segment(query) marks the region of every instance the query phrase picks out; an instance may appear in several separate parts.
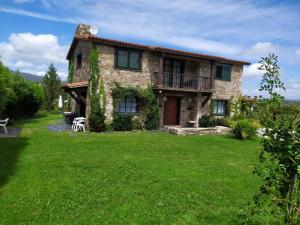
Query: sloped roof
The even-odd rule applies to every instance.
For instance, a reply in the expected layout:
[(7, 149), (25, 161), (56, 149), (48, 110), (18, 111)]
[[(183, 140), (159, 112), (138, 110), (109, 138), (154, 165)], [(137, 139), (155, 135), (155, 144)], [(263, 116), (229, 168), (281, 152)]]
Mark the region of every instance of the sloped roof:
[(62, 86), (63, 89), (70, 89), (74, 88), (87, 87), (88, 85), (88, 81), (79, 81), (81, 82), (68, 83)]
[(70, 47), (69, 51), (67, 55), (67, 59), (71, 59), (70, 58), (75, 48), (78, 41), (80, 40), (91, 41), (91, 42), (105, 44), (120, 47), (128, 47), (143, 50), (166, 53), (182, 56), (202, 59), (207, 60), (211, 60), (220, 61), (228, 63), (235, 64), (250, 65), (251, 63), (249, 62), (231, 59), (223, 57), (204, 54), (194, 52), (186, 51), (175, 49), (156, 46), (153, 46), (135, 43), (122, 41), (93, 36), (89, 36), (91, 37), (74, 37), (73, 41)]

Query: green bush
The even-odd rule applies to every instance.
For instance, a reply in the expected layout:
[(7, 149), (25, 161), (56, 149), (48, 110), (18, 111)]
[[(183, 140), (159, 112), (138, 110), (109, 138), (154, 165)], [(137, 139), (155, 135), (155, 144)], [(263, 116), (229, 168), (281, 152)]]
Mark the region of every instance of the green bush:
[(44, 99), (44, 94), (42, 88), (37, 84), (26, 80), (17, 74), (12, 72), (0, 62), (0, 117), (19, 118), (30, 117), (34, 116), (41, 107), (43, 103)]
[(26, 80), (18, 75), (12, 74), (11, 81), (11, 92), (4, 111), (3, 112), (4, 115), (11, 118), (18, 118), (31, 117), (35, 115), (41, 107), (43, 103), (44, 99), (44, 94), (42, 88), (37, 84)]
[(104, 120), (105, 122), (105, 117), (104, 113), (100, 112), (98, 113), (100, 114), (91, 114), (89, 117), (89, 128), (91, 132), (101, 132), (105, 130), (105, 125)]
[(212, 127), (213, 125), (212, 121), (212, 117), (209, 115), (204, 115), (200, 118), (199, 119), (199, 127)]
[(199, 119), (198, 124), (199, 122), (199, 127), (208, 127), (221, 126), (225, 126), (225, 123), (223, 118), (214, 118), (213, 116), (209, 115), (204, 115), (200, 118)]
[(143, 130), (143, 121), (139, 118), (141, 117), (133, 117), (132, 121), (133, 125), (133, 129), (136, 130)]
[(233, 128), (233, 133), (235, 137), (241, 140), (250, 139), (256, 136), (257, 126), (255, 123), (248, 119), (241, 119), (243, 120), (238, 120), (234, 123)]
[(128, 87), (121, 86), (119, 83), (115, 83), (115, 85), (112, 90), (112, 94), (114, 106), (114, 109), (116, 109), (121, 100), (126, 97), (131, 96), (136, 98), (138, 102), (138, 111), (135, 117), (139, 117), (139, 122), (140, 124), (136, 124), (139, 129), (143, 129), (150, 130), (158, 129), (159, 125), (159, 110), (158, 101), (156, 96), (153, 91), (152, 86), (148, 86), (147, 88), (143, 89), (139, 87), (130, 86)]
[(130, 114), (128, 114), (114, 113), (112, 125), (113, 130), (116, 131), (131, 131), (133, 128), (133, 116)]
[(11, 85), (12, 79), (11, 81), (12, 75), (8, 68), (3, 65), (1, 61), (0, 62), (0, 113), (4, 110), (7, 103), (9, 99), (9, 95), (12, 91), (11, 90)]
[(93, 107), (91, 107), (91, 111), (88, 120), (89, 118), (89, 130), (92, 132), (101, 132), (105, 130), (105, 113), (104, 109), (102, 109), (99, 103), (99, 99), (97, 95), (93, 95), (95, 96), (91, 96), (90, 102)]

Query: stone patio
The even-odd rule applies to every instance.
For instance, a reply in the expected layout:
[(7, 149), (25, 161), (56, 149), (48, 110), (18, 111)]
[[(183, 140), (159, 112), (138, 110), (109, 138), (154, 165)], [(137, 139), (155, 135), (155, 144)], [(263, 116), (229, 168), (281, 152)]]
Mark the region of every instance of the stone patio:
[(7, 127), (7, 129), (8, 133), (5, 133), (4, 130), (3, 131), (0, 127), (1, 130), (0, 131), (0, 138), (11, 137), (18, 137), (21, 130), (20, 128)]
[(64, 120), (62, 120), (57, 123), (58, 124), (53, 125), (49, 125), (48, 128), (49, 131), (57, 132), (66, 131), (71, 131), (72, 129), (71, 125), (67, 124), (66, 124)]
[(223, 135), (227, 134), (231, 132), (231, 128), (226, 127), (222, 126), (215, 126), (217, 127), (201, 128), (191, 128), (173, 127), (166, 127), (166, 130), (171, 134), (184, 136), (191, 135)]

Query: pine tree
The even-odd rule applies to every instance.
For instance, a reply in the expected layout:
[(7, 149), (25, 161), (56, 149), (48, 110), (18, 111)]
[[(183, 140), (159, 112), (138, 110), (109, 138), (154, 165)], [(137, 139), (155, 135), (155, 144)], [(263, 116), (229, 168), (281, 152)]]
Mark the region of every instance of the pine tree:
[(54, 102), (57, 98), (58, 100), (59, 95), (61, 92), (60, 85), (61, 87), (61, 81), (57, 73), (57, 71), (53, 64), (50, 64), (48, 70), (43, 79), (43, 84), (45, 96), (45, 108), (49, 110), (53, 110), (54, 108)]

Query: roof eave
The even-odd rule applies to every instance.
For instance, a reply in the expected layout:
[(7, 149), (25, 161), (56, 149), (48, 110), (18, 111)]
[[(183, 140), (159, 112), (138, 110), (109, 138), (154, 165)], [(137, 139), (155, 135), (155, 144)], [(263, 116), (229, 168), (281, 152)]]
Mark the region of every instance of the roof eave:
[(94, 37), (95, 36), (87, 38), (83, 37), (79, 38), (80, 37), (74, 37), (68, 53), (67, 55), (67, 59), (70, 60), (71, 56), (72, 55), (78, 41), (79, 40), (83, 40), (88, 41), (105, 44), (109, 44), (113, 46), (123, 47), (127, 47), (142, 50), (154, 51), (157, 52), (173, 54), (183, 56), (200, 59), (218, 61), (225, 62), (233, 64), (246, 65), (250, 65), (251, 63), (249, 62), (237, 60), (230, 59), (222, 57), (208, 55), (195, 53), (172, 49), (160, 47), (143, 45), (141, 44), (132, 43), (120, 41)]
[(78, 38), (74, 37), (71, 44), (68, 52), (66, 58), (68, 60), (70, 60), (71, 56), (73, 53), (75, 48), (78, 41)]

